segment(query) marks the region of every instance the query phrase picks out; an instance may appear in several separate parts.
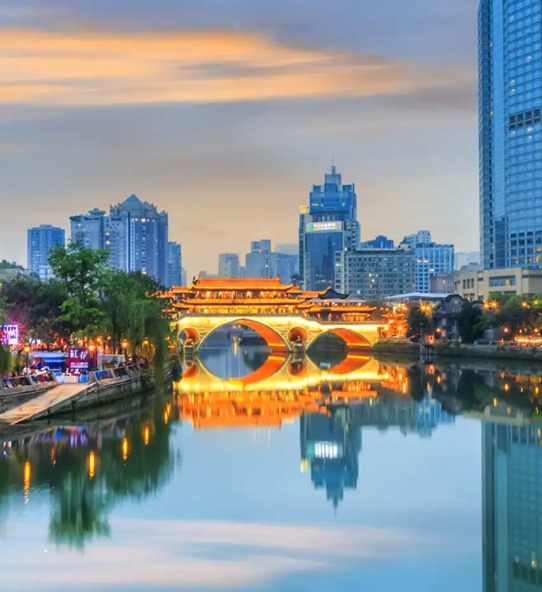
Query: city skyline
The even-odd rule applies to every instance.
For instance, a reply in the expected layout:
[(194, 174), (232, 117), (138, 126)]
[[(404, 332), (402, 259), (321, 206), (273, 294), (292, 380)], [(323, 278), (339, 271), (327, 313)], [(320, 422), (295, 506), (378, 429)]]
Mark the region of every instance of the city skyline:
[[(309, 12), (301, 1), (293, 8), (283, 2), (253, 5), (239, 0), (225, 8), (209, 0), (187, 9), (165, 0), (152, 8), (145, 2), (118, 2), (114, 8), (103, 2), (48, 0), (37, 10), (32, 2), (7, 0), (0, 11), (0, 52), (8, 56), (0, 101), (2, 135), (0, 169), (4, 180), (0, 195), (2, 215), (10, 215), (12, 203), (25, 202), (25, 218), (7, 227), (0, 245), (4, 258), (24, 261), (24, 230), (43, 222), (68, 228), (64, 215), (68, 204), (73, 212), (106, 206), (134, 192), (170, 213), (170, 236), (183, 245), (188, 272), (213, 268), (219, 252), (243, 252), (246, 243), (270, 236), (278, 243), (296, 240), (298, 206), (306, 202), (311, 185), (334, 159), (347, 179), (357, 184), (363, 241), (383, 232), (396, 237), (427, 227), (444, 243), (454, 243), (459, 251), (478, 250), (478, 208), (476, 113), (476, 6), (470, 0), (439, 7), (425, 0), (410, 8), (389, 0), (376, 6), (347, 0), (335, 4), (313, 3)], [(173, 73), (166, 65), (165, 53), (180, 67)], [(389, 216), (401, 206), (407, 210), (400, 216)], [(393, 23), (385, 16), (394, 11)], [(113, 52), (105, 63), (105, 51)]]

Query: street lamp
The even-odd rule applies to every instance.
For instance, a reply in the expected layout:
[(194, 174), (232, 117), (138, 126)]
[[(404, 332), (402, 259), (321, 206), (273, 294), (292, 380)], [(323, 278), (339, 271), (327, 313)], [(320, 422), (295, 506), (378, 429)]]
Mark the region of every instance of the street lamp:
[(29, 368), (29, 354), (31, 350), (30, 346), (29, 345), (25, 345), (23, 349), (23, 350), (25, 354), (25, 366), (28, 371)]

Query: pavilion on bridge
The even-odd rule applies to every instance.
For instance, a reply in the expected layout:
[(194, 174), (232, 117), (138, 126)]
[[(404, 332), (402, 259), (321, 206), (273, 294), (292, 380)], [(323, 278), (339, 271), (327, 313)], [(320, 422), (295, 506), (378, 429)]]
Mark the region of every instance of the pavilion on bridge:
[(279, 278), (207, 278), (199, 277), (194, 279), (192, 285), (173, 287), (162, 295), (169, 303), (168, 311), (175, 314), (224, 315), (287, 315), (298, 314), (325, 321), (348, 321), (357, 322), (367, 320), (376, 309), (365, 302), (337, 292), (330, 287), (323, 292), (305, 292), (293, 284), (282, 284)]

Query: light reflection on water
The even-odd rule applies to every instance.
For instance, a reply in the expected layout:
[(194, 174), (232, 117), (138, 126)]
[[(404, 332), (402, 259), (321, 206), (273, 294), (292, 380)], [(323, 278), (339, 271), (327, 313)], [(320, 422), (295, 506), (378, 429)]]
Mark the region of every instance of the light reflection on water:
[(28, 426), (0, 436), (4, 441), (0, 463), (0, 518), (3, 540), (0, 562), (5, 590), (41, 590), (72, 588), (95, 590), (204, 589), (328, 590), (332, 589), (489, 591), (534, 589), (542, 579), (538, 565), (542, 558), (542, 432), (538, 425), (538, 399), (542, 377), (537, 368), (502, 369), (486, 364), (476, 367), (376, 361), (365, 356), (318, 352), (311, 358), (294, 359), (235, 342), (226, 349), (210, 348), (184, 365), (184, 376), (171, 395), (144, 396), (83, 416)]

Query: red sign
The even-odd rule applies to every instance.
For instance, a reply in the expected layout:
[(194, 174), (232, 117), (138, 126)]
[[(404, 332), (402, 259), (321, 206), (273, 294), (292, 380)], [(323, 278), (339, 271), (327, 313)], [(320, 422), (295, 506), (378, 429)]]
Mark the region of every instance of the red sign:
[(68, 373), (80, 374), (89, 371), (92, 358), (91, 354), (86, 347), (70, 347), (68, 355)]

